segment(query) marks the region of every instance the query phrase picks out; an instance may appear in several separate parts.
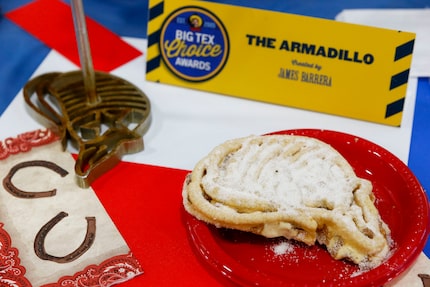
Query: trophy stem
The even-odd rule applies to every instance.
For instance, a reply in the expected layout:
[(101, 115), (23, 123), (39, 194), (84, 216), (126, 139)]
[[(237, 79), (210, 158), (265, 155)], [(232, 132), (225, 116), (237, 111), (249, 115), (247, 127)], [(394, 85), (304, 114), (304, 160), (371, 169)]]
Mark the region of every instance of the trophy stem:
[(83, 6), (81, 0), (71, 0), (72, 13), (79, 54), (81, 67), (83, 76), (84, 85), (87, 96), (87, 104), (92, 105), (97, 104), (100, 100), (97, 95), (96, 88), (95, 73), (92, 60), (90, 47), (88, 37)]

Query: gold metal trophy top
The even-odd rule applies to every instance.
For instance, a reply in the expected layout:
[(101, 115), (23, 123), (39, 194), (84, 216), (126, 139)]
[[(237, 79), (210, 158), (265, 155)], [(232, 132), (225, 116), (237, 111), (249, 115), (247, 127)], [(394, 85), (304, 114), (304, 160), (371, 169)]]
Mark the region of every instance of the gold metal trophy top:
[(93, 69), (86, 28), (84, 14), (80, 0), (71, 1), (82, 70), (63, 73), (54, 72), (40, 75), (30, 80), (25, 86), (23, 90), (25, 102), (31, 109), (32, 113), (42, 124), (51, 129), (61, 137), (64, 150), (69, 140), (79, 151), (78, 158), (75, 165), (75, 171), (78, 185), (84, 188), (88, 187), (94, 180), (117, 164), (123, 155), (140, 151), (144, 149), (142, 137), (149, 127), (151, 120), (149, 99), (141, 90), (126, 80), (107, 73), (97, 72)]

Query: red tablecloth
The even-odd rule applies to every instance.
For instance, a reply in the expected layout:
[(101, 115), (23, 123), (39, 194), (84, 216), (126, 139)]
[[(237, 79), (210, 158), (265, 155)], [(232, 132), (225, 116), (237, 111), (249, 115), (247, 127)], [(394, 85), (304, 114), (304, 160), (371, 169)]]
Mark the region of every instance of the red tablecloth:
[(128, 244), (134, 255), (140, 261), (145, 274), (123, 284), (126, 286), (201, 286), (203, 282), (207, 286), (226, 286), (226, 282), (220, 282), (205, 269), (194, 254), (188, 238), (186, 228), (182, 221), (182, 198), (181, 193), (183, 181), (188, 171), (138, 164), (122, 162), (117, 166), (94, 183), (93, 187), (104, 206)]

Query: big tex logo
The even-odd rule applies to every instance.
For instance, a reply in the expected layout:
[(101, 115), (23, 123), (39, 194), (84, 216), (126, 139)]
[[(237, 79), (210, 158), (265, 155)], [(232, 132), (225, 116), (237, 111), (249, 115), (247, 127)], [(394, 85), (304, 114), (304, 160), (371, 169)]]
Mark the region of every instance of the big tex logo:
[(164, 63), (173, 74), (182, 79), (193, 82), (200, 82), (210, 79), (219, 73), (223, 68), (227, 62), (229, 51), (229, 41), (227, 33), (222, 23), (214, 14), (207, 10), (199, 7), (191, 6), (179, 8), (173, 12), (166, 18), (158, 32), (158, 41), (160, 55)]

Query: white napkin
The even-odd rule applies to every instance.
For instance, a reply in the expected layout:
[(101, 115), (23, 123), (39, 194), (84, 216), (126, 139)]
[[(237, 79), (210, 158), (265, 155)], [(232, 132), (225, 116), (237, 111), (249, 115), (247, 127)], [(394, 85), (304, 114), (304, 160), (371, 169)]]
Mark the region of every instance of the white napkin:
[(417, 77), (430, 77), (430, 9), (346, 9), (336, 16), (336, 20), (346, 22), (365, 25), (416, 33), (416, 38), (410, 76)]
[[(129, 280), (143, 273), (136, 260), (136, 266), (129, 270), (122, 258), (132, 253), (92, 188), (82, 189), (76, 185), (74, 175), (74, 160), (69, 153), (63, 152), (60, 141), (55, 139), (49, 131), (36, 131), (21, 135), (15, 138), (9, 137), (5, 141), (0, 140), (0, 174), (4, 184), (0, 186), (0, 226), (8, 233), (0, 232), (0, 236), (10, 236), (12, 246), (18, 250), (19, 254), (15, 254), (20, 260), (8, 260), (4, 257), (0, 259), (0, 264), (9, 261), (9, 269), (0, 268), (0, 286), (18, 286), (10, 279), (9, 284), (1, 283), (8, 279), (7, 274), (17, 269), (16, 265), (20, 264), (26, 268), (25, 274), (16, 273), (13, 279), (19, 275), (28, 279), (34, 287), (58, 282), (58, 286), (66, 286), (64, 282), (74, 286), (108, 286), (93, 281), (107, 282), (111, 285)], [(36, 234), (61, 211), (69, 215), (49, 229), (42, 244), (46, 249), (45, 253), (51, 256), (62, 257), (73, 252), (83, 241), (87, 228), (86, 217), (95, 217), (96, 222), (95, 239), (88, 249), (84, 251), (72, 261), (60, 262), (40, 257), (35, 250)], [(38, 192), (56, 189), (56, 195), (44, 197), (17, 196), (14, 187), (26, 192)], [(67, 174), (63, 177), (55, 171), (46, 167), (48, 162), (66, 171)], [(21, 167), (23, 163), (33, 163), (33, 165)], [(0, 246), (0, 250), (5, 246)]]

